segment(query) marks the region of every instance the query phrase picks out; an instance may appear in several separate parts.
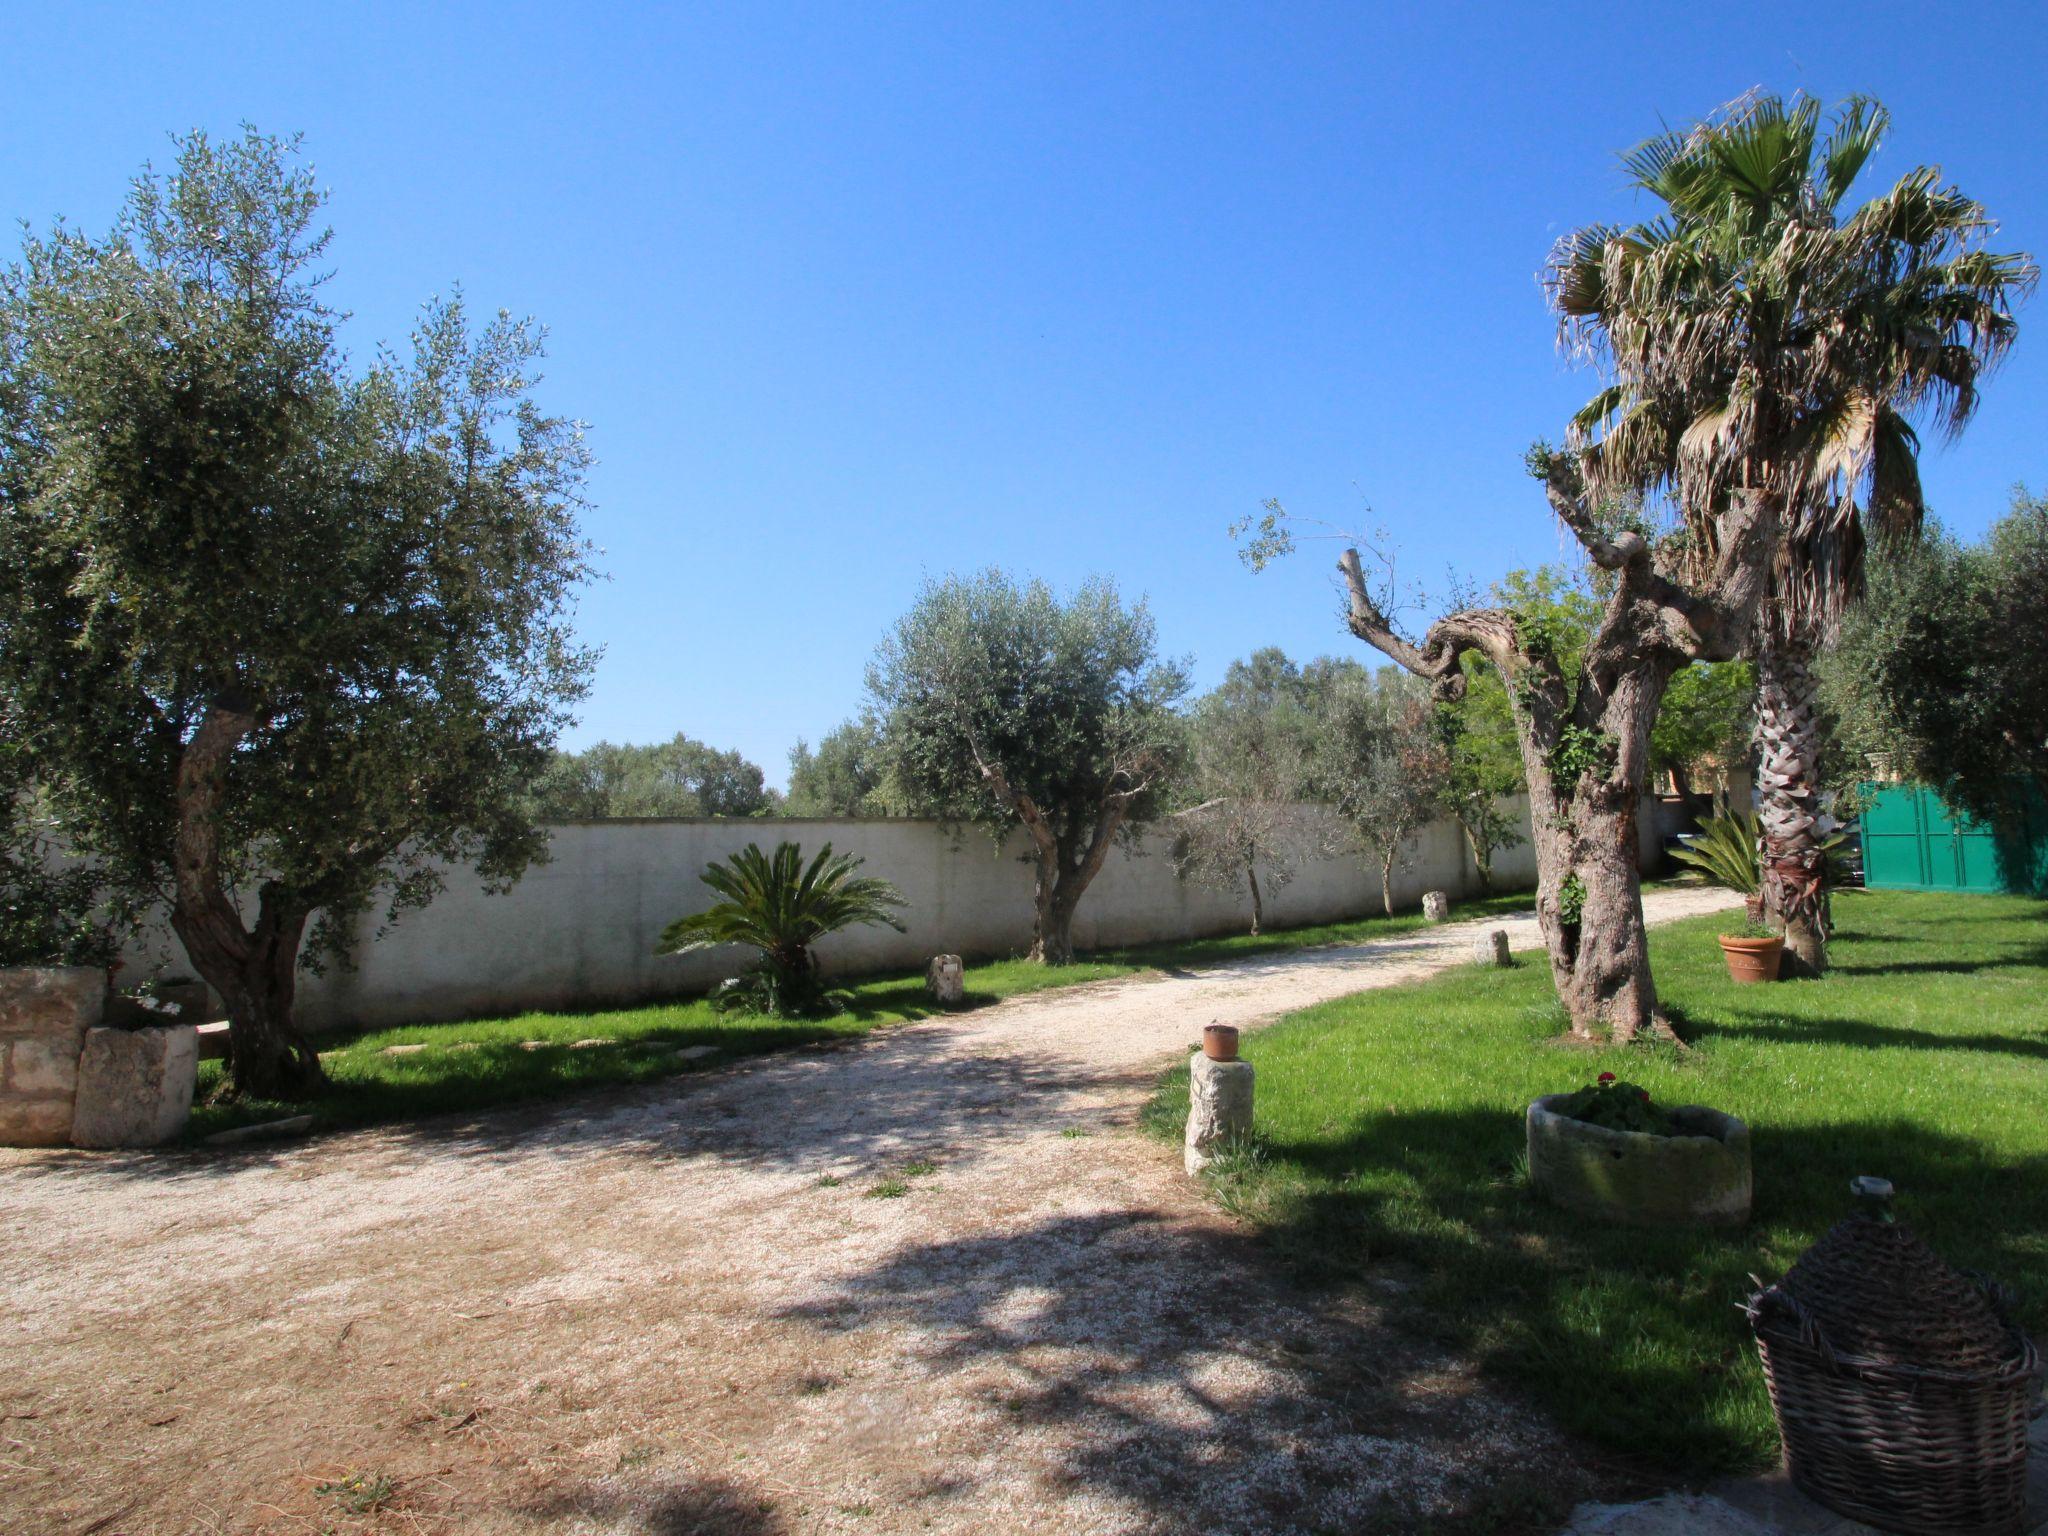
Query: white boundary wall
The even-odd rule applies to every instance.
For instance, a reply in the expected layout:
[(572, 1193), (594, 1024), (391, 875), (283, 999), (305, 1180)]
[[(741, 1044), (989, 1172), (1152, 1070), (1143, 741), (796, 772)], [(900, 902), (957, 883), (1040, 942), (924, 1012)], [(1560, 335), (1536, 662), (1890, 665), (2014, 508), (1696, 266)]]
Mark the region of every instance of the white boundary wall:
[[(376, 939), (377, 911), (365, 916), (356, 945), (354, 968), (300, 976), (299, 1017), (317, 1030), (548, 1010), (596, 1008), (671, 999), (705, 990), (746, 962), (746, 951), (720, 950), (679, 957), (656, 956), (653, 946), (669, 921), (710, 904), (700, 871), (750, 843), (794, 839), (810, 854), (825, 842), (866, 859), (864, 873), (889, 879), (904, 893), (906, 934), (876, 926), (833, 936), (819, 946), (826, 969), (840, 973), (918, 969), (936, 952), (995, 957), (1024, 951), (1030, 943), (1032, 874), (1021, 832), (1000, 851), (975, 827), (955, 833), (926, 820), (676, 819), (562, 823), (551, 827), (552, 861), (535, 867), (508, 893), (488, 896), (471, 870), (450, 870), (444, 893)], [(1086, 949), (1244, 931), (1250, 910), (1244, 893), (1220, 893), (1176, 878), (1163, 835), (1152, 834), (1136, 855), (1115, 849), (1081, 901), (1073, 929), (1078, 948)], [(1366, 856), (1318, 859), (1264, 903), (1268, 927), (1357, 918), (1381, 910), (1378, 869)], [(1409, 839), (1405, 866), (1394, 872), (1395, 907), (1415, 907), (1425, 889), (1444, 889), (1456, 897), (1477, 893), (1476, 873), (1457, 825), (1445, 820)], [(1533, 851), (1526, 842), (1494, 856), (1496, 889), (1526, 889), (1535, 883)], [(1657, 802), (1645, 801), (1640, 826), (1644, 863), (1654, 868), (1667, 835)], [(182, 952), (166, 933), (141, 947), (181, 969)], [(1527, 829), (1527, 798), (1516, 797), (1522, 828)]]

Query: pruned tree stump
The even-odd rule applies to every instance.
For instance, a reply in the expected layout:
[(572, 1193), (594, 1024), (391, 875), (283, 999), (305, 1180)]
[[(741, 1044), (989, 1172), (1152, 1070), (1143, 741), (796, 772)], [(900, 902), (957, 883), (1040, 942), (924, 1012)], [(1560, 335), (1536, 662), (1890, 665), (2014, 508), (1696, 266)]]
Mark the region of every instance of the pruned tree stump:
[(926, 987), (929, 994), (941, 1007), (956, 1008), (964, 1003), (964, 965), (959, 955), (945, 954), (931, 958), (927, 968)]
[(1511, 966), (1509, 935), (1505, 930), (1493, 930), (1480, 939), (1475, 950), (1475, 961), (1482, 966), (1505, 968)]
[(1197, 1175), (1224, 1151), (1247, 1140), (1252, 1132), (1254, 1115), (1254, 1069), (1251, 1063), (1239, 1059), (1218, 1061), (1199, 1051), (1191, 1059), (1189, 1112), (1186, 1129), (1184, 1165), (1189, 1176)]
[(1422, 899), (1422, 909), (1425, 919), (1431, 923), (1441, 923), (1449, 918), (1451, 905), (1448, 893), (1438, 890), (1424, 892)]

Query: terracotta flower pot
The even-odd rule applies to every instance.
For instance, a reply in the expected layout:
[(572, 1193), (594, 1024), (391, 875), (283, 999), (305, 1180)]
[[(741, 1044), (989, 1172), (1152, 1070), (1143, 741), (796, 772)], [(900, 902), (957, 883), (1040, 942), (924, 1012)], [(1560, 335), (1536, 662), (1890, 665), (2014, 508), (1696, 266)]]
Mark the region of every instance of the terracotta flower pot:
[(1719, 940), (1731, 979), (1744, 984), (1773, 982), (1779, 979), (1784, 943), (1783, 937), (1752, 938), (1721, 935)]
[(1239, 1029), (1234, 1026), (1212, 1024), (1204, 1028), (1202, 1041), (1204, 1054), (1211, 1060), (1230, 1061), (1238, 1058)]

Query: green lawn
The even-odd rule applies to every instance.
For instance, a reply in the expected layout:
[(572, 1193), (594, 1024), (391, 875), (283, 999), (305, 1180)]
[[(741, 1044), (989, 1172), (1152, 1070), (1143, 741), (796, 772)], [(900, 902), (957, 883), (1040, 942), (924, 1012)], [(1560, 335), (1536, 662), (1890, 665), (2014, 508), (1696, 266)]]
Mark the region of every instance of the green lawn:
[[(1564, 1022), (1539, 955), (1522, 955), (1508, 974), (1471, 969), (1311, 1007), (1246, 1040), (1245, 1055), (1259, 1068), (1258, 1138), (1214, 1176), (1213, 1191), (1303, 1273), (1339, 1282), (1373, 1271), (1411, 1282), (1402, 1305), (1410, 1323), (1457, 1345), (1532, 1393), (1569, 1425), (1644, 1468), (1688, 1477), (1767, 1466), (1778, 1452), (1762, 1379), (1739, 1307), (1755, 1274), (1774, 1279), (1851, 1204), (1846, 1185), (1856, 1173), (1883, 1174), (1900, 1186), (1899, 1212), (1953, 1262), (2014, 1284), (2030, 1331), (2048, 1329), (2048, 902), (2023, 898), (1858, 892), (1839, 895), (1833, 973), (1821, 980), (1740, 989), (1728, 982), (1713, 936), (1728, 920), (1711, 916), (1656, 930), (1652, 948), (1659, 989), (1695, 1049), (1585, 1049), (1558, 1041)], [(1539, 1204), (1522, 1178), (1523, 1109), (1534, 1096), (1581, 1085), (1610, 1069), (1669, 1103), (1703, 1102), (1743, 1117), (1754, 1129), (1756, 1220), (1735, 1236), (1606, 1229)], [(1187, 1105), (1185, 1067), (1165, 1080), (1147, 1116), (1156, 1131), (1178, 1137)]]
[[(852, 984), (849, 1010), (824, 1020), (791, 1022), (760, 1016), (719, 1016), (703, 1000), (593, 1013), (533, 1013), (507, 1018), (383, 1029), (351, 1037), (321, 1054), (334, 1089), (321, 1099), (302, 1103), (251, 1100), (210, 1102), (221, 1083), (221, 1063), (204, 1062), (189, 1133), (193, 1139), (242, 1124), (311, 1112), (321, 1129), (370, 1125), (556, 1097), (592, 1087), (649, 1081), (791, 1046), (842, 1037), (930, 1016), (921, 973), (864, 979)], [(1417, 912), (1340, 923), (1096, 953), (1066, 967), (1049, 968), (1010, 959), (970, 965), (964, 976), (971, 1006), (1023, 994), (1167, 968), (1210, 964), (1321, 945), (1362, 942), (1413, 930), (1424, 923)], [(1458, 905), (1454, 915), (1463, 918), (1526, 911), (1532, 898), (1522, 893)], [(681, 1059), (677, 1053), (699, 1046), (716, 1047), (718, 1054)]]

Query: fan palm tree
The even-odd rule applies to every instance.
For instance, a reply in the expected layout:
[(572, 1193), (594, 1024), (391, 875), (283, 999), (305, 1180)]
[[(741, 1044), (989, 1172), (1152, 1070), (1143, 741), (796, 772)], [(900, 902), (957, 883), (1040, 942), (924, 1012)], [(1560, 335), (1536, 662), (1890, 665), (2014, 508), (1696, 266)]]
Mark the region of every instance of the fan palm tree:
[(1692, 558), (1711, 558), (1716, 515), (1735, 496), (1774, 499), (1784, 528), (1754, 644), (1759, 665), (1758, 784), (1765, 892), (1796, 960), (1811, 970), (1823, 965), (1827, 918), (1822, 845), (1833, 826), (1819, 794), (1822, 729), (1810, 663), (1861, 588), (1867, 529), (1881, 537), (1916, 535), (1923, 515), (1915, 422), (1955, 436), (1975, 411), (1978, 381), (2001, 360), (2017, 333), (2012, 309), (2039, 276), (2030, 257), (1984, 249), (1995, 228), (1985, 209), (1923, 165), (1852, 212), (1844, 203), (1890, 123), (1880, 103), (1854, 96), (1827, 121), (1814, 100), (1757, 94), (1732, 103), (1703, 123), (1652, 138), (1624, 158), (1631, 183), (1665, 205), (1658, 217), (1629, 226), (1578, 229), (1554, 248), (1545, 279), (1565, 344), (1607, 366), (1612, 379), (1574, 419), (1572, 436), (1591, 484), (1604, 491), (1652, 491), (1669, 499)]
[(680, 954), (731, 943), (759, 949), (762, 958), (741, 985), (718, 995), (725, 1005), (754, 1007), (784, 1016), (821, 1011), (831, 1000), (821, 983), (812, 946), (824, 936), (852, 926), (878, 924), (905, 931), (892, 913), (906, 904), (890, 881), (856, 874), (863, 861), (851, 855), (836, 855), (828, 842), (806, 867), (798, 844), (784, 841), (768, 856), (754, 843), (705, 870), (700, 879), (723, 899), (709, 908), (671, 923), (661, 937), (659, 953)]

